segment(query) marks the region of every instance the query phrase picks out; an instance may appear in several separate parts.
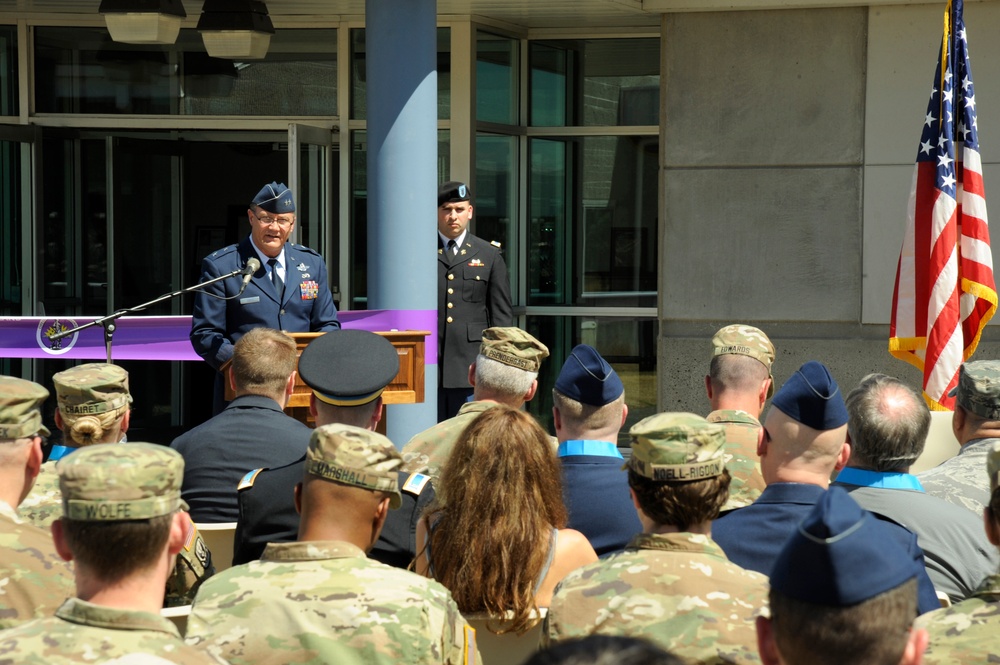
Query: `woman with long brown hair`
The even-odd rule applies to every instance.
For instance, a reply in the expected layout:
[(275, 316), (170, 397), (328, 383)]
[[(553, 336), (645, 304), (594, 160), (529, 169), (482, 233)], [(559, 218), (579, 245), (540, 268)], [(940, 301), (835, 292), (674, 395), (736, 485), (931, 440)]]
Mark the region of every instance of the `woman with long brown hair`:
[(526, 413), (501, 405), (488, 409), (464, 430), (441, 473), (435, 503), (420, 521), (417, 531), (418, 555), (416, 561), (417, 572), (436, 579), (449, 589), (462, 613), (481, 612), (510, 619), (503, 631), (521, 632), (533, 625), (532, 611), (539, 607), (548, 607), (555, 585), (569, 572), (598, 558), (587, 539), (578, 531), (564, 528), (568, 517), (562, 499), (560, 466), (550, 439), (534, 419)]

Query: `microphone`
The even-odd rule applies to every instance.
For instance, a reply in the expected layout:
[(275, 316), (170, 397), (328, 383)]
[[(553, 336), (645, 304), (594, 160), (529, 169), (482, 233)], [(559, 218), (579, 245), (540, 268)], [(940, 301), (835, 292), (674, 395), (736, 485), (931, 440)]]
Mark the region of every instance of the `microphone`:
[(242, 272), (243, 281), (239, 293), (242, 294), (255, 272), (260, 269), (261, 265), (260, 261), (257, 258), (253, 257), (248, 259), (246, 264)]

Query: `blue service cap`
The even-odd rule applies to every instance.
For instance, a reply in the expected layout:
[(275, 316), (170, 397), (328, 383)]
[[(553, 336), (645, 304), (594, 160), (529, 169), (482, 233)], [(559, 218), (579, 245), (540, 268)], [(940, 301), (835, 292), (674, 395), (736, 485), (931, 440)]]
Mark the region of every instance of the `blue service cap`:
[(607, 361), (591, 346), (581, 343), (573, 349), (563, 365), (554, 387), (559, 393), (583, 404), (594, 406), (603, 406), (615, 400), (623, 394), (624, 386), (619, 376)]
[(885, 539), (875, 516), (861, 508), (842, 487), (833, 486), (824, 493), (780, 552), (770, 576), (771, 587), (785, 596), (803, 602), (830, 607), (845, 607), (852, 606), (899, 586), (918, 575), (917, 563), (896, 541)]
[(316, 338), (306, 346), (299, 359), (298, 372), (304, 383), (310, 387), (319, 400), (337, 406), (359, 406), (375, 400), (399, 372), (399, 356), (392, 344), (382, 336), (363, 330), (341, 330), (329, 332)]
[(458, 181), (449, 181), (440, 185), (438, 193), (438, 205), (439, 207), (446, 203), (452, 203), (471, 200), (471, 192), (466, 184)]
[(818, 361), (808, 361), (800, 367), (792, 377), (781, 386), (772, 399), (772, 405), (791, 418), (813, 429), (822, 431), (835, 429), (848, 423), (848, 413), (838, 385), (826, 367)]
[(266, 211), (274, 214), (295, 213), (295, 206), (292, 193), (284, 183), (273, 182), (263, 186), (251, 202)]

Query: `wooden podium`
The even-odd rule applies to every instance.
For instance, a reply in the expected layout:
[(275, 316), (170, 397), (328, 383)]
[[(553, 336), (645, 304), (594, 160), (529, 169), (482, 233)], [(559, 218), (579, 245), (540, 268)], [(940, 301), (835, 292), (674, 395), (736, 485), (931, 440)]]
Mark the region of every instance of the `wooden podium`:
[[(384, 404), (422, 403), (425, 397), (424, 392), (425, 364), (424, 360), (425, 338), (430, 331), (405, 331), (377, 332), (377, 334), (389, 340), (399, 355), (400, 367), (399, 372), (386, 388), (382, 395)], [(312, 391), (297, 374), (293, 392), (284, 410), (289, 415), (311, 427), (316, 426), (309, 412), (309, 407)], [(313, 339), (328, 333), (285, 333), (295, 340), (297, 349), (297, 356), (301, 356), (302, 351)], [(225, 399), (230, 402), (235, 396), (227, 376), (225, 383)], [(379, 424), (378, 431), (385, 434), (385, 415)], [(231, 361), (227, 361), (219, 370), (227, 374)]]

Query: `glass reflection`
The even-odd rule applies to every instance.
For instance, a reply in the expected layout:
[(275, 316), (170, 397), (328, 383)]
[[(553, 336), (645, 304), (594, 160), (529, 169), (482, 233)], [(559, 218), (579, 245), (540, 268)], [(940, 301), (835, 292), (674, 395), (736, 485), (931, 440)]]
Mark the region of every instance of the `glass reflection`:
[(531, 42), (529, 55), (530, 123), (534, 126), (613, 126), (658, 125), (659, 106), (659, 39), (655, 38), (629, 39), (553, 40)]
[(657, 180), (658, 146), (657, 137), (623, 136), (532, 139), (529, 144), (530, 151), (528, 249), (528, 305), (655, 306), (658, 252), (657, 243)]
[(476, 72), (476, 112), (478, 121), (512, 125), (517, 123), (518, 94), (517, 67), (518, 40), (482, 32), (477, 35)]
[(15, 116), (19, 114), (18, 93), (17, 39), (17, 26), (0, 26), (0, 116)]
[(658, 322), (655, 318), (646, 319), (593, 317), (528, 316), (526, 329), (550, 348), (550, 357), (543, 363), (538, 378), (539, 386), (535, 398), (527, 404), (528, 411), (537, 417), (550, 433), (555, 432), (552, 423), (552, 402), (551, 391), (564, 361), (575, 345), (585, 343), (597, 349), (613, 367), (623, 381), (629, 413), (619, 435), (619, 446), (628, 447), (628, 429), (640, 420), (657, 412), (656, 349)]

